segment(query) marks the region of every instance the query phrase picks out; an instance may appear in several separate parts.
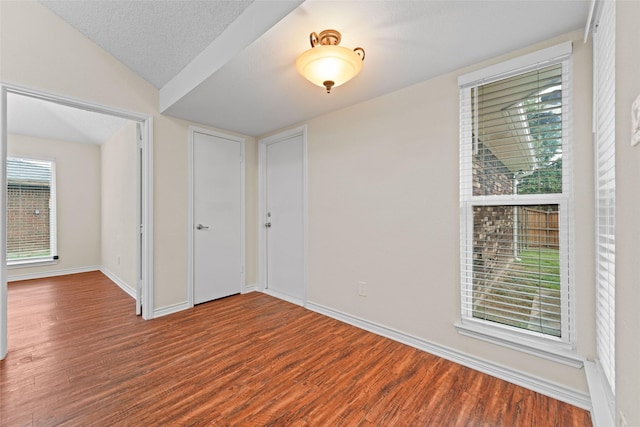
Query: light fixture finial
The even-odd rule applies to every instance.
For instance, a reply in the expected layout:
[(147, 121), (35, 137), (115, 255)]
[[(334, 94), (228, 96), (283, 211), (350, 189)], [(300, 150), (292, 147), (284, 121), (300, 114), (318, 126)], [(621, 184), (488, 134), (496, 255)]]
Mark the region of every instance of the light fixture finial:
[(335, 84), (333, 81), (329, 80), (323, 82), (323, 86), (326, 88), (326, 92), (327, 94), (331, 93), (331, 89)]

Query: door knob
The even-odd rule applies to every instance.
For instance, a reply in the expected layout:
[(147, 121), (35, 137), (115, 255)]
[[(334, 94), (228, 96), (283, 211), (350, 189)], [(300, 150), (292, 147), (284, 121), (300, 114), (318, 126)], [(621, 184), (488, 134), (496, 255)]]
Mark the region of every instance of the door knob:
[(201, 224), (198, 224), (196, 227), (197, 230), (200, 230), (209, 229), (209, 226), (205, 226)]
[(266, 228), (270, 228), (271, 227), (271, 223), (269, 222), (268, 221), (265, 225)]

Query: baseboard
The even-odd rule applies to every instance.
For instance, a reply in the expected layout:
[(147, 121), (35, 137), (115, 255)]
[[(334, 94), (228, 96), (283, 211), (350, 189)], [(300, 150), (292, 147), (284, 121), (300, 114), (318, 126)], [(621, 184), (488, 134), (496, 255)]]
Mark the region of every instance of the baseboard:
[(179, 312), (193, 307), (186, 302), (181, 302), (183, 303), (179, 303), (159, 308), (154, 310), (153, 314), (153, 318), (157, 318)]
[(257, 284), (254, 284), (250, 285), (245, 285), (242, 290), (241, 293), (244, 294), (258, 291), (258, 287)]
[(136, 297), (136, 293), (135, 289), (131, 288), (129, 285), (108, 269), (105, 266), (100, 267), (100, 271), (132, 298), (135, 299)]
[(263, 289), (262, 292), (273, 297), (289, 302), (296, 305), (303, 306), (304, 308), (305, 304), (303, 300), (302, 300), (274, 290), (270, 289), (266, 288), (268, 289)]
[[(179, 303), (164, 307), (154, 310), (153, 318), (156, 318), (179, 312), (188, 309), (193, 308), (187, 301)], [(241, 292), (243, 294), (257, 291), (257, 285), (246, 285)]]
[(399, 342), (470, 368), (515, 384), (586, 410), (591, 410), (591, 403), (590, 396), (586, 393), (516, 370), (437, 344), (419, 338), (394, 329), (311, 302), (307, 302), (306, 307), (310, 310)]
[(101, 270), (101, 266), (88, 266), (86, 267), (74, 268), (57, 270), (13, 275), (8, 275), (7, 282), (11, 282), (23, 280), (41, 279), (43, 278), (60, 276), (65, 275), (75, 274)]
[(611, 409), (615, 406), (615, 400), (611, 394), (608, 384), (603, 372), (595, 362), (590, 361), (586, 361), (584, 365), (592, 402), (592, 408), (591, 412), (592, 416), (593, 427), (605, 427), (615, 425), (615, 416)]

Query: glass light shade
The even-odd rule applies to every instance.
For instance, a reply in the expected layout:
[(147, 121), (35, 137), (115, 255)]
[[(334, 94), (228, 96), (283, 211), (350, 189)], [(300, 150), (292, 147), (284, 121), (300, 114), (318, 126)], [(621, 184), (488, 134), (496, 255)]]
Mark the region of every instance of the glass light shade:
[(311, 82), (321, 87), (325, 87), (324, 82), (329, 81), (334, 82), (333, 88), (339, 86), (345, 83), (354, 77), (361, 71), (363, 63), (362, 57), (353, 50), (341, 46), (333, 45), (319, 45), (308, 50), (298, 57), (296, 63), (296, 67), (299, 73)]

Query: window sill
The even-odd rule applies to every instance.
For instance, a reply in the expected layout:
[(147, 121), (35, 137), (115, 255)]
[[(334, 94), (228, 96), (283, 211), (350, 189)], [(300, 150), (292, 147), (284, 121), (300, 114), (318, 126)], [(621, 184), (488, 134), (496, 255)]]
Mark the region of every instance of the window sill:
[(454, 325), (457, 330), (460, 334), (492, 343), (540, 357), (576, 368), (582, 368), (584, 364), (585, 358), (579, 355), (567, 344), (559, 342), (555, 343), (548, 340), (494, 327), (470, 320), (464, 320)]
[(7, 261), (7, 269), (15, 269), (19, 268), (40, 266), (51, 265), (55, 265), (59, 262), (57, 259), (47, 258), (36, 258), (38, 259)]

